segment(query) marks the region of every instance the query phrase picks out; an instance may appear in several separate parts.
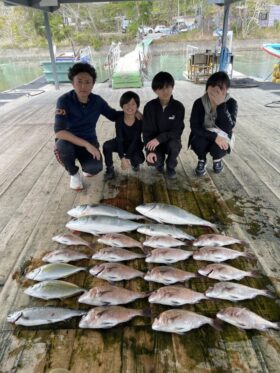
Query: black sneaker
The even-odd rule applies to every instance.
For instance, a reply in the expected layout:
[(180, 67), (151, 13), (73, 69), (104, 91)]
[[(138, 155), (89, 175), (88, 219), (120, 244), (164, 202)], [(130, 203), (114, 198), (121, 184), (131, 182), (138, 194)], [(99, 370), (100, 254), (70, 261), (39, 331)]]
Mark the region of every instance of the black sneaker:
[(164, 169), (164, 166), (162, 165), (158, 165), (160, 166), (156, 166), (156, 170), (160, 173), (163, 173)]
[(195, 170), (196, 175), (198, 176), (202, 176), (206, 174), (206, 161), (204, 160), (199, 160), (197, 166)]
[(104, 179), (105, 181), (110, 180), (112, 180), (115, 176), (114, 168), (108, 168), (106, 171), (105, 176), (104, 174)]
[(213, 163), (213, 168), (214, 172), (218, 174), (219, 173), (222, 171), (224, 166), (223, 165), (222, 160), (214, 160)]
[(166, 174), (167, 177), (171, 179), (175, 179), (176, 177), (176, 173), (175, 169), (167, 167)]
[(136, 166), (132, 166), (132, 170), (135, 172), (138, 172), (140, 170), (140, 166), (138, 165), (134, 165)]

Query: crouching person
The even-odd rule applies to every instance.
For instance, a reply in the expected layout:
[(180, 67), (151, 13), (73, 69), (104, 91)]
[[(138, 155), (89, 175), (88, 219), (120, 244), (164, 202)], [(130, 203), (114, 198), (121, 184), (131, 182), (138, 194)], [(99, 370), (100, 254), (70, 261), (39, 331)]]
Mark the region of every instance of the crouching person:
[(206, 172), (206, 159), (208, 152), (213, 157), (213, 172), (220, 173), (223, 169), (222, 158), (233, 149), (234, 142), (233, 129), (236, 122), (238, 108), (236, 100), (230, 97), (228, 90), (230, 86), (230, 81), (228, 75), (224, 72), (217, 72), (210, 76), (206, 84), (206, 93), (194, 102), (191, 114), (190, 121), (191, 132), (189, 139), (189, 145), (196, 154), (198, 158), (198, 162), (195, 170), (196, 176), (203, 176)]
[(99, 173), (103, 169), (101, 152), (99, 150), (99, 145), (96, 133), (96, 124), (101, 114), (111, 121), (115, 121), (121, 113), (111, 108), (104, 99), (98, 95), (91, 93), (96, 80), (96, 72), (93, 66), (87, 63), (75, 63), (69, 70), (68, 77), (72, 84), (74, 89), (62, 95), (57, 101), (54, 130), (56, 138), (55, 149), (55, 153), (58, 160), (63, 165), (70, 175), (70, 188), (76, 190), (83, 189), (82, 179), (76, 161), (77, 159), (81, 166), (84, 176), (93, 176)]
[(182, 103), (174, 99), (172, 94), (175, 83), (172, 75), (167, 72), (160, 72), (154, 76), (152, 83), (152, 89), (158, 97), (148, 102), (144, 107), (143, 120), (143, 137), (146, 150), (146, 158), (148, 165), (155, 166), (159, 172), (163, 172), (166, 157), (166, 174), (168, 178), (176, 178), (176, 173), (175, 169), (177, 165), (177, 158), (181, 149), (181, 136), (184, 129), (184, 123), (185, 109)]
[(139, 171), (140, 164), (144, 162), (145, 158), (142, 150), (143, 148), (143, 144), (141, 140), (142, 126), (142, 120), (136, 118), (136, 114), (140, 105), (140, 99), (138, 95), (131, 91), (127, 91), (120, 97), (120, 105), (123, 110), (123, 116), (122, 114), (115, 124), (116, 132), (116, 137), (105, 142), (103, 146), (103, 151), (106, 167), (105, 180), (109, 180), (115, 177), (113, 162), (113, 152), (117, 153), (121, 161), (121, 170), (128, 170), (131, 166), (134, 172)]

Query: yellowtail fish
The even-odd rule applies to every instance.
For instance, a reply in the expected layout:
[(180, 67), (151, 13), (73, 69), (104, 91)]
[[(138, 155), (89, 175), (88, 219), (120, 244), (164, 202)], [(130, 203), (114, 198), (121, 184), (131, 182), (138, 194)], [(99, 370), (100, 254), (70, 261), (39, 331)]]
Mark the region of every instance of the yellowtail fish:
[(253, 312), (245, 308), (233, 307), (229, 307), (222, 310), (217, 313), (217, 317), (221, 320), (233, 325), (239, 328), (244, 329), (254, 329), (262, 331), (265, 331), (269, 329), (273, 329), (280, 330), (280, 322), (272, 322), (265, 319)]
[(109, 205), (105, 204), (82, 204), (84, 205), (79, 205), (73, 208), (67, 212), (69, 215), (75, 218), (79, 218), (83, 216), (89, 216), (93, 215), (115, 217), (122, 219), (135, 220), (143, 219), (143, 216), (131, 213), (127, 211), (114, 206)]
[(103, 306), (105, 307), (96, 307), (89, 311), (87, 315), (83, 316), (79, 324), (79, 328), (91, 328), (95, 329), (106, 328), (110, 328), (122, 323), (126, 322), (137, 316), (150, 316), (147, 310), (131, 309), (119, 306), (107, 306), (109, 307)]
[(57, 279), (64, 278), (81, 271), (86, 271), (86, 269), (82, 267), (73, 266), (73, 265), (65, 263), (50, 263), (37, 268), (33, 270), (26, 274), (26, 278), (37, 281), (55, 280)]
[(52, 280), (40, 282), (36, 284), (25, 289), (24, 293), (34, 297), (48, 300), (49, 299), (61, 299), (71, 297), (82, 292), (86, 291), (86, 290), (75, 285), (71, 283), (59, 280)]
[(33, 307), (31, 308), (26, 308), (12, 313), (7, 316), (7, 321), (16, 325), (31, 326), (50, 324), (67, 320), (73, 317), (81, 316), (87, 313), (87, 311), (70, 309), (57, 307)]
[(221, 329), (219, 321), (196, 313), (184, 310), (178, 309), (171, 309), (161, 313), (158, 317), (156, 317), (152, 325), (152, 330), (167, 332), (172, 333), (183, 334), (189, 331), (200, 327), (206, 324), (210, 325), (216, 329), (220, 330)]

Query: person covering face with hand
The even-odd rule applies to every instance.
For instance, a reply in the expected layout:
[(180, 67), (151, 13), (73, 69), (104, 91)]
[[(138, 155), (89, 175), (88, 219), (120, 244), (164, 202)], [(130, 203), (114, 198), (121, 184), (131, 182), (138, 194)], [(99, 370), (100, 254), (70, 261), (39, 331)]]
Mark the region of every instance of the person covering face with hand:
[(238, 108), (236, 100), (230, 97), (228, 90), (230, 86), (230, 81), (228, 75), (224, 72), (217, 72), (210, 76), (206, 84), (206, 93), (194, 102), (191, 114), (190, 121), (191, 132), (189, 139), (189, 145), (198, 157), (198, 163), (195, 172), (197, 176), (203, 176), (206, 172), (206, 158), (209, 152), (213, 159), (213, 169), (215, 173), (220, 173), (223, 169), (222, 158), (233, 149), (233, 131), (236, 121)]

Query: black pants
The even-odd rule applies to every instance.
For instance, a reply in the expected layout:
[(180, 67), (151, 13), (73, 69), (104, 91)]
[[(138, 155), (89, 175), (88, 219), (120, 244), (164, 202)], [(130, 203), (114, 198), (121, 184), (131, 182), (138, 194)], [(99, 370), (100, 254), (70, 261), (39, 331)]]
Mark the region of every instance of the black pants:
[[(105, 160), (105, 163), (107, 168), (111, 168), (113, 165), (113, 152), (117, 153), (118, 149), (118, 146), (116, 138), (104, 142), (103, 147), (103, 152)], [(125, 157), (130, 160), (132, 167), (135, 167), (143, 163), (145, 159), (144, 155), (142, 151), (142, 144), (141, 147), (139, 146), (134, 153), (130, 156), (126, 155)]]
[(207, 153), (210, 153), (214, 160), (223, 158), (226, 154), (228, 152), (224, 150), (219, 147), (215, 142), (216, 141), (210, 141), (204, 137), (194, 136), (191, 141), (191, 147), (198, 157), (199, 160), (206, 160)]
[[(55, 150), (56, 156), (62, 165), (63, 165), (70, 175), (74, 175), (78, 172), (79, 168), (75, 163), (77, 158), (80, 163), (83, 171), (92, 175), (97, 175), (103, 168), (102, 160), (102, 156), (99, 160), (93, 158), (93, 156), (83, 147), (75, 145), (65, 140), (57, 140), (55, 144), (56, 149)], [(96, 148), (100, 148), (98, 143), (92, 143)]]
[(160, 144), (156, 147), (155, 152), (157, 156), (157, 160), (154, 164), (148, 163), (151, 166), (161, 167), (164, 166), (164, 162), (167, 154), (166, 165), (168, 168), (175, 169), (177, 165), (177, 158), (179, 154), (182, 147), (181, 142), (182, 141), (178, 140), (172, 139), (167, 142)]

